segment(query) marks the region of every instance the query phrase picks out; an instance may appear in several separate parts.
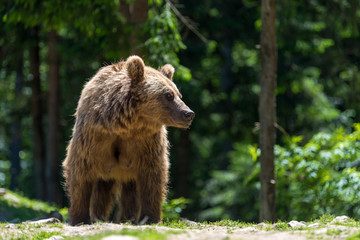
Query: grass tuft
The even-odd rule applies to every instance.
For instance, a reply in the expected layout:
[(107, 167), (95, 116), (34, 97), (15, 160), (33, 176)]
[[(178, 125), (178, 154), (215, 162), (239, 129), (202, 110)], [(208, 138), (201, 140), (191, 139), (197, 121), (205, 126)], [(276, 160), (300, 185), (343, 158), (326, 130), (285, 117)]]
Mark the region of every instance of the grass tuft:
[(336, 218), (335, 217), (334, 215), (324, 214), (326, 215), (322, 215), (317, 221), (314, 222), (317, 222), (321, 224), (325, 224), (329, 223)]
[(346, 240), (360, 240), (360, 231), (346, 238)]

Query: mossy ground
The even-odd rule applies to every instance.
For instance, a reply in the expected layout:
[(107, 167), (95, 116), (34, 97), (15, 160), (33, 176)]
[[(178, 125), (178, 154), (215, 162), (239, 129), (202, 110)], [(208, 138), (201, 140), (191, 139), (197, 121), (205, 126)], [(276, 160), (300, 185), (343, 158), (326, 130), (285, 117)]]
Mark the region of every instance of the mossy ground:
[[(58, 207), (41, 201), (29, 199), (14, 192), (7, 190), (5, 196), (0, 196), (0, 221), (13, 221), (20, 222), (25, 221), (43, 216), (48, 213), (52, 211), (59, 211), (66, 220), (68, 216), (67, 213), (67, 208), (58, 208)], [(7, 219), (1, 219), (5, 217)]]

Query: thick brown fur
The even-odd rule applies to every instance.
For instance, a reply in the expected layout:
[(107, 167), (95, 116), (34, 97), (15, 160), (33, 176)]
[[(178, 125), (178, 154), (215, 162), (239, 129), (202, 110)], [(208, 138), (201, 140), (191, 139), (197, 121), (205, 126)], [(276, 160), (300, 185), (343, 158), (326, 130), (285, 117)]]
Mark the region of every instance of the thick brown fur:
[(82, 223), (91, 223), (97, 221), (108, 221), (115, 203), (120, 206), (120, 212), (116, 219), (122, 221), (157, 223), (161, 221), (161, 204), (166, 199), (167, 190), (169, 162), (168, 157), (168, 143), (166, 126), (185, 128), (189, 127), (195, 114), (181, 101), (181, 95), (172, 80), (174, 68), (168, 64), (157, 70), (145, 65), (142, 59), (137, 56), (131, 56), (125, 61), (101, 68), (89, 82), (84, 86), (75, 115), (76, 119), (72, 137), (67, 148), (67, 156), (63, 163), (66, 188), (70, 201), (69, 216), (71, 225)]

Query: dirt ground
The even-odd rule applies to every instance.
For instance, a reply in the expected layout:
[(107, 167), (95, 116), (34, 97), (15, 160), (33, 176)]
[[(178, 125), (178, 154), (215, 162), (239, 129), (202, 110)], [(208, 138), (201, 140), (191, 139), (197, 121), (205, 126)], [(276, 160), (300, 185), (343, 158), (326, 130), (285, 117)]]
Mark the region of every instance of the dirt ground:
[[(248, 227), (228, 227), (203, 225), (188, 229), (178, 229), (159, 226), (142, 225), (142, 226), (125, 225), (121, 224), (105, 223), (72, 227), (67, 224), (50, 225), (46, 224), (36, 224), (30, 223), (20, 229), (16, 224), (9, 224), (0, 232), (0, 238), (5, 239), (15, 239), (17, 234), (26, 234), (35, 231), (58, 232), (60, 236), (54, 236), (48, 239), (57, 240), (62, 239), (66, 236), (82, 236), (93, 235), (99, 233), (113, 231), (120, 231), (124, 229), (130, 229), (139, 230), (152, 229), (166, 234), (168, 240), (182, 240), (186, 239), (191, 240), (238, 240), (242, 239), (247, 240), (263, 239), (276, 240), (292, 240), (315, 239), (344, 239), (359, 232), (360, 228), (331, 224), (329, 223), (325, 225), (312, 228), (307, 227), (305, 230), (269, 230), (265, 224)], [(117, 237), (109, 238), (110, 239), (126, 239), (126, 237)]]

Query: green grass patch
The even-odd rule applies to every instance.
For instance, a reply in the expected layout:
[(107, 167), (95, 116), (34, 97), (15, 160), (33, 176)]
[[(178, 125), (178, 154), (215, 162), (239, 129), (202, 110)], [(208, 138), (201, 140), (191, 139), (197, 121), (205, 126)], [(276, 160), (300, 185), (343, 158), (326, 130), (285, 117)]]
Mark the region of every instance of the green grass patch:
[(277, 223), (270, 225), (270, 228), (273, 228), (270, 230), (277, 230), (286, 231), (290, 231), (294, 229), (290, 227), (287, 222), (278, 221)]
[(40, 240), (47, 239), (53, 236), (60, 235), (62, 234), (59, 232), (52, 232), (40, 231), (42, 232), (30, 231), (32, 232), (22, 233), (23, 232), (10, 233), (5, 236), (1, 236), (0, 234), (1, 239), (8, 240), (30, 240), (28, 239), (36, 240)]
[(336, 235), (334, 236), (339, 235), (341, 234), (341, 230), (337, 229), (328, 229), (326, 232), (327, 235), (332, 235), (330, 236)]
[(238, 221), (228, 220), (222, 220), (214, 222), (193, 222), (195, 223), (173, 220), (175, 221), (164, 221), (159, 225), (162, 226), (179, 229), (203, 229), (208, 227), (215, 226), (231, 228), (243, 228), (257, 225), (253, 223), (247, 223)]
[(360, 231), (346, 238), (346, 240), (360, 240)]
[(335, 219), (335, 216), (334, 215), (324, 214), (326, 215), (322, 215), (318, 220), (319, 221), (314, 221), (319, 223), (321, 224), (324, 224), (329, 223)]
[(360, 227), (360, 222), (355, 220), (356, 219), (350, 218), (345, 222), (336, 222), (332, 224), (335, 225), (342, 226), (351, 227)]
[[(3, 223), (1, 224), (0, 225), (0, 239), (8, 240), (17, 239), (25, 240), (30, 239), (36, 239), (38, 240), (50, 238), (52, 236), (57, 235), (61, 235), (60, 229), (64, 228), (62, 223), (46, 224), (28, 224), (24, 223), (14, 224), (10, 224), (12, 225), (9, 229), (4, 227), (9, 226), (9, 223)], [(42, 229), (40, 229), (46, 226), (46, 230)]]
[(64, 238), (70, 240), (84, 240), (82, 239), (91, 240), (96, 240), (101, 239), (104, 237), (114, 235), (121, 235), (134, 236), (144, 240), (166, 240), (167, 238), (166, 236), (170, 234), (179, 234), (180, 232), (175, 231), (171, 231), (159, 232), (155, 230), (148, 228), (143, 230), (139, 230), (129, 229), (126, 228), (120, 231), (114, 231), (101, 233), (89, 236), (90, 235), (84, 236), (75, 236)]
[[(60, 233), (58, 232), (47, 232), (43, 231), (41, 232), (35, 233), (32, 238), (34, 240), (40, 240), (49, 238), (56, 235), (60, 235)], [(23, 239), (27, 239), (29, 238), (25, 238)]]
[(173, 221), (164, 221), (158, 226), (170, 227), (168, 228), (183, 229), (202, 229), (203, 227), (200, 223), (194, 224), (189, 223), (180, 221), (175, 221), (175, 220)]
[(232, 228), (236, 227), (243, 228), (253, 226), (256, 224), (252, 223), (247, 223), (238, 221), (228, 220), (219, 220), (221, 221), (211, 222), (207, 222), (208, 225), (217, 226), (231, 227)]

